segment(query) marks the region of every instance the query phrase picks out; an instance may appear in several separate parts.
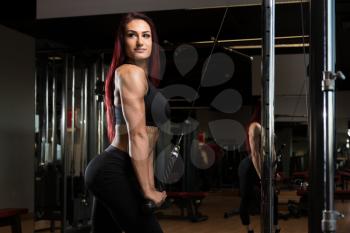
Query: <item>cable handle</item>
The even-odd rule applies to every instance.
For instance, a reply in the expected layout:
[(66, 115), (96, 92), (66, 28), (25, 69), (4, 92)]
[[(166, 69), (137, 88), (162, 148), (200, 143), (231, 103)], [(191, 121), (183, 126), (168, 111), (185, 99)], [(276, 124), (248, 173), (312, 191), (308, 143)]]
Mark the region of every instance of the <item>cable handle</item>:
[[(177, 159), (178, 158), (181, 147), (180, 148), (181, 141), (184, 135), (184, 132), (182, 131), (180, 136), (177, 142), (174, 146), (170, 153), (170, 158), (164, 173), (164, 180), (166, 183), (172, 172)], [(198, 95), (199, 90), (201, 86), (201, 82), (203, 78), (207, 72), (207, 69), (212, 56), (213, 52), (218, 41), (218, 38), (220, 33), (228, 11), (228, 7), (226, 7), (225, 11), (223, 16), (216, 36), (214, 39), (214, 43), (211, 49), (208, 59), (207, 63), (205, 65), (204, 70), (201, 77), (200, 82), (197, 89), (196, 96), (192, 102), (191, 107), (191, 108), (188, 113), (188, 117), (191, 115), (193, 108), (194, 105)], [(153, 201), (145, 199), (145, 201), (142, 205), (142, 210), (144, 214), (150, 214), (154, 212), (157, 208), (157, 207)], [(165, 188), (163, 187), (163, 183), (161, 182), (158, 188), (161, 192)]]

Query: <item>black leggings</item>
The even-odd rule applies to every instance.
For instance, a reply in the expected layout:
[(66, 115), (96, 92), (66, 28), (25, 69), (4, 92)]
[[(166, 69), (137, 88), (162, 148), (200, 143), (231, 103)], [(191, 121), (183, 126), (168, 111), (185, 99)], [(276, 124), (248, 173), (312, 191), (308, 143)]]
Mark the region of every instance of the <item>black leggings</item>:
[[(240, 195), (241, 199), (240, 204), (240, 215), (241, 221), (243, 225), (250, 225), (250, 214), (256, 213), (260, 213), (261, 197), (261, 190), (260, 179), (249, 156), (247, 156), (240, 162), (238, 170), (240, 191)], [(274, 225), (278, 225), (278, 201), (276, 193), (274, 195)]]
[(127, 233), (161, 233), (163, 232), (154, 214), (143, 214), (141, 210), (141, 206), (144, 199), (134, 172), (130, 157), (127, 153), (110, 145), (105, 151), (91, 160), (85, 171), (85, 182), (89, 190), (94, 196), (94, 203), (92, 217), (92, 233), (120, 233), (124, 231)]

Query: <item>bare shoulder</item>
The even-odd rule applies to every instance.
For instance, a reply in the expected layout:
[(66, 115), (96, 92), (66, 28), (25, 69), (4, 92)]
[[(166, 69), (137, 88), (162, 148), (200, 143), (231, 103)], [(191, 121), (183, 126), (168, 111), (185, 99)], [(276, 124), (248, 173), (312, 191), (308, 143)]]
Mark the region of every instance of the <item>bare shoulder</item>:
[(261, 125), (257, 122), (252, 122), (249, 126), (249, 134), (254, 135), (259, 135), (261, 132)]
[(123, 79), (138, 79), (145, 80), (146, 78), (145, 71), (144, 73), (143, 69), (135, 65), (131, 64), (124, 64), (119, 67), (118, 68), (116, 71), (117, 72), (119, 77)]
[(118, 67), (116, 71), (117, 83), (119, 87), (120, 88), (124, 88), (133, 89), (136, 91), (142, 91), (144, 92), (147, 88), (147, 82), (145, 73), (142, 68), (139, 67), (135, 65), (129, 64), (124, 64), (119, 67)]
[(256, 122), (252, 122), (249, 126), (249, 128), (253, 128), (251, 129), (257, 128), (261, 128), (261, 127), (260, 123)]

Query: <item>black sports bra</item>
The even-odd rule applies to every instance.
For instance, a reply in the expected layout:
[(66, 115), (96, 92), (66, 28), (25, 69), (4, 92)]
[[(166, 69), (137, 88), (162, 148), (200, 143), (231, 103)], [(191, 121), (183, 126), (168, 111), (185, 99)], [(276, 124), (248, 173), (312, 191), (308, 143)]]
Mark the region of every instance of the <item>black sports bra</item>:
[[(170, 108), (167, 100), (161, 92), (147, 79), (148, 85), (148, 91), (144, 97), (146, 117), (146, 126), (156, 126), (160, 127), (163, 124), (168, 120), (170, 120)], [(125, 120), (123, 114), (121, 105), (117, 105), (119, 106), (115, 106), (115, 118), (116, 124), (125, 124)]]

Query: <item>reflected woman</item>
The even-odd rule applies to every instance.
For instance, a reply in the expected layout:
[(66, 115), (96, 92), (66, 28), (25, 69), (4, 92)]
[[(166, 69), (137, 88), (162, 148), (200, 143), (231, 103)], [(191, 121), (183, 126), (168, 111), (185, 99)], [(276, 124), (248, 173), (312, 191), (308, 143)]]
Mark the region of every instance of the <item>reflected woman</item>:
[[(250, 214), (254, 213), (259, 213), (261, 203), (261, 167), (262, 163), (261, 146), (262, 128), (259, 122), (253, 121), (248, 128), (248, 136), (247, 138), (249, 155), (240, 162), (238, 170), (239, 180), (240, 195), (241, 199), (240, 204), (240, 216), (242, 224), (246, 226), (248, 233), (254, 233), (254, 231), (250, 221)], [(278, 224), (278, 203), (277, 194), (274, 194), (274, 223), (275, 233), (280, 233), (280, 228)]]
[(90, 162), (86, 170), (85, 177), (86, 185), (94, 196), (94, 204), (92, 222), (94, 233), (115, 233), (119, 232), (134, 233), (156, 233), (163, 232), (154, 214), (145, 214), (141, 207), (145, 199), (151, 200), (159, 207), (166, 198), (166, 193), (157, 191), (155, 187), (153, 165), (153, 152), (159, 133), (159, 126), (164, 123), (169, 115), (169, 108), (166, 100), (155, 87), (156, 82), (159, 78), (160, 63), (158, 42), (154, 24), (150, 18), (141, 13), (129, 13), (122, 17), (117, 33), (112, 61), (106, 80), (105, 88), (106, 94), (105, 99), (108, 130), (108, 136), (111, 142), (110, 146)]

